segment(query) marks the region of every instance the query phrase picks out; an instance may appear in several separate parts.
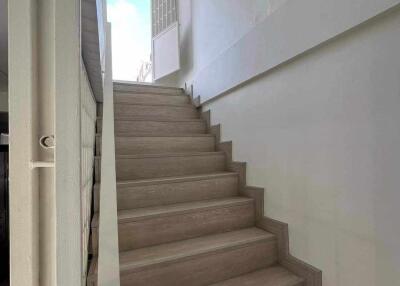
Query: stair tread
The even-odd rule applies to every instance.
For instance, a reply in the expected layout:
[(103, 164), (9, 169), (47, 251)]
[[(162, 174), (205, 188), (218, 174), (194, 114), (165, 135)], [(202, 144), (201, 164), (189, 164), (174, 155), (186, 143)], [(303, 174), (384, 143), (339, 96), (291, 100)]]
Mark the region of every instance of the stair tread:
[(133, 98), (128, 102), (114, 102), (114, 106), (116, 105), (120, 105), (139, 106), (148, 106), (167, 107), (176, 107), (192, 109), (196, 109), (196, 107), (191, 103), (190, 102), (186, 103), (147, 103), (135, 102), (135, 99)]
[(205, 174), (195, 175), (185, 175), (181, 176), (167, 177), (148, 179), (134, 180), (119, 181), (118, 180), (117, 185), (143, 185), (160, 184), (172, 182), (188, 181), (201, 180), (213, 178), (217, 178), (231, 176), (237, 176), (237, 173), (231, 172), (218, 172), (216, 173)]
[[(129, 121), (127, 122), (135, 121), (139, 121), (158, 122), (172, 122), (170, 123), (177, 122), (204, 122), (204, 119), (198, 118), (185, 118), (165, 117), (156, 117), (158, 116), (151, 117), (147, 117), (139, 116), (137, 117), (121, 118), (115, 117), (115, 121)], [(102, 120), (102, 116), (98, 116), (96, 120)]]
[(147, 84), (145, 83), (141, 83), (126, 81), (113, 81), (113, 87), (115, 91), (119, 91), (118, 88), (118, 86), (125, 86), (129, 87), (146, 88), (150, 89), (153, 88), (164, 90), (169, 90), (184, 91), (184, 89), (179, 87), (175, 87), (169, 86), (159, 85), (152, 83)]
[[(213, 152), (198, 152), (178, 153), (167, 153), (143, 154), (123, 155), (117, 155), (115, 156), (116, 160), (121, 159), (119, 160), (134, 159), (157, 158), (178, 157), (186, 157), (205, 156), (218, 155), (222, 155), (226, 154), (222, 151), (217, 151)], [(99, 155), (94, 157), (97, 161), (98, 160), (102, 157)]]
[(164, 132), (166, 133), (155, 131), (151, 131), (153, 132), (115, 132), (115, 137), (128, 137), (126, 138), (133, 137), (167, 137), (165, 138), (174, 137), (203, 137), (202, 135), (206, 135), (208, 136), (203, 136), (206, 137), (211, 136), (211, 135), (204, 133), (189, 133), (191, 132), (185, 133), (178, 133)]
[(120, 269), (121, 273), (139, 271), (144, 268), (154, 265), (159, 265), (171, 263), (206, 254), (224, 250), (225, 249), (232, 249), (251, 243), (255, 243), (263, 241), (275, 240), (275, 236), (272, 234), (257, 228), (253, 227), (229, 232), (210, 235), (175, 242), (152, 246), (124, 252), (120, 252)]
[(211, 286), (273, 286), (300, 286), (305, 280), (295, 275), (284, 268), (279, 266), (274, 266), (247, 274), (234, 278), (224, 281), (210, 285)]
[(238, 246), (257, 241), (274, 239), (276, 236), (257, 228), (249, 228), (241, 230), (214, 235), (210, 235), (192, 239), (176, 242), (140, 249), (126, 252), (120, 254), (121, 271), (122, 271), (128, 268), (138, 267), (147, 265), (157, 263), (179, 259), (190, 256), (197, 255), (227, 248)]
[[(163, 153), (147, 154), (143, 154), (123, 155), (116, 155), (116, 159), (134, 159), (153, 158), (157, 158), (164, 157), (162, 158), (169, 157), (187, 157), (200, 156), (221, 155), (226, 154), (222, 151), (215, 151), (211, 152), (197, 152), (177, 153)], [(95, 156), (96, 160), (97, 159), (101, 158), (101, 156)]]
[(173, 94), (153, 92), (134, 91), (115, 90), (114, 92), (114, 96), (125, 96), (134, 95), (145, 96), (149, 95), (164, 96), (168, 96), (175, 97), (173, 96), (182, 97), (189, 97), (188, 95), (184, 93), (178, 94)]
[[(136, 121), (157, 122), (169, 122), (167, 123), (176, 122), (200, 122), (202, 121), (197, 114), (196, 117), (188, 117), (168, 116), (162, 116), (150, 114), (145, 116), (131, 116), (133, 115), (125, 116), (121, 116), (117, 114), (115, 114), (114, 118), (114, 122), (127, 121)], [(189, 121), (185, 121), (182, 119), (189, 119)]]
[(196, 109), (196, 107), (190, 103), (180, 104), (172, 104), (148, 103), (136, 103), (133, 102), (129, 103), (114, 103), (114, 107), (116, 105), (124, 105), (135, 106), (139, 106), (144, 107), (142, 106), (160, 107), (164, 107), (168, 108), (171, 107), (175, 107), (191, 109)]
[[(124, 137), (130, 138), (134, 137), (143, 138), (147, 138), (145, 137), (152, 138), (165, 138), (184, 137), (215, 137), (215, 135), (211, 134), (165, 134), (127, 134), (119, 133), (121, 134), (116, 134), (115, 137), (122, 138), (126, 138)], [(102, 133), (98, 133), (97, 132), (96, 137), (101, 137), (102, 135)]]
[[(217, 172), (215, 173), (206, 174), (192, 175), (188, 175), (168, 177), (155, 178), (147, 179), (129, 180), (125, 180), (117, 181), (117, 186), (122, 187), (126, 186), (129, 187), (149, 185), (164, 184), (180, 182), (192, 181), (212, 179), (216, 178), (229, 177), (235, 177), (239, 175), (234, 172)], [(98, 188), (100, 184), (98, 181), (93, 187)]]
[(222, 155), (226, 154), (222, 151), (214, 151), (212, 152), (197, 152), (177, 153), (163, 153), (147, 154), (143, 154), (123, 155), (116, 155), (116, 159), (134, 159), (153, 158), (157, 158), (164, 157), (162, 158), (169, 157), (186, 157), (203, 156), (218, 155)]
[[(253, 199), (246, 197), (230, 197), (226, 198), (202, 201), (198, 201), (182, 203), (167, 205), (162, 205), (154, 207), (139, 208), (135, 209), (123, 210), (118, 211), (118, 223), (125, 223), (167, 215), (176, 215), (191, 212), (209, 210), (215, 208), (227, 207), (245, 204), (253, 201)], [(93, 217), (92, 223), (92, 227), (98, 227), (98, 214), (96, 213)]]

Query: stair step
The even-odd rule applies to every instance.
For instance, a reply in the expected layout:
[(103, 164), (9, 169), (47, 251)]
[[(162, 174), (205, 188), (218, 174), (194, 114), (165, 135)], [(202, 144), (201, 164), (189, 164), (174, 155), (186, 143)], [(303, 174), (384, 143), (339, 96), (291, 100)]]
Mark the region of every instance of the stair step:
[[(184, 106), (158, 105), (148, 105), (126, 104), (114, 104), (114, 117), (117, 119), (126, 119), (138, 117), (148, 118), (150, 119), (156, 117), (171, 119), (178, 118), (185, 118), (192, 119), (199, 118), (199, 113), (197, 109), (192, 105), (188, 104)], [(102, 116), (102, 111), (101, 104), (99, 104), (98, 112), (99, 116)]]
[[(223, 173), (218, 173), (202, 175), (174, 177), (168, 178), (155, 179), (117, 182), (117, 205), (119, 210), (158, 206), (172, 204), (215, 199), (230, 197), (238, 195), (238, 176), (236, 173), (227, 172)], [(99, 183), (94, 186), (94, 211), (98, 213), (99, 205)]]
[(219, 283), (213, 284), (211, 286), (305, 286), (305, 280), (295, 275), (287, 270), (283, 268), (278, 266), (274, 266), (261, 270), (257, 271), (224, 281)]
[[(194, 135), (159, 136), (116, 136), (115, 141), (116, 155), (145, 154), (168, 153), (181, 152), (179, 153), (192, 152), (210, 152), (215, 151), (215, 138), (213, 135), (205, 134), (196, 134)], [(97, 135), (96, 140), (96, 146), (97, 154), (101, 155), (101, 135)]]
[(171, 105), (187, 105), (191, 103), (189, 96), (183, 95), (170, 95), (166, 96), (165, 94), (156, 94), (134, 93), (118, 92), (114, 92), (114, 103), (121, 104), (137, 104), (154, 105), (158, 104)]
[[(115, 134), (120, 135), (161, 135), (184, 134), (204, 134), (207, 130), (205, 121), (200, 119), (187, 119), (179, 118), (181, 119), (161, 118), (141, 118), (137, 117), (139, 118), (134, 118), (122, 120), (116, 119), (114, 126), (115, 130)], [(97, 123), (97, 131), (100, 132), (102, 131), (102, 120), (98, 118)]]
[[(117, 180), (132, 180), (167, 177), (201, 174), (206, 174), (225, 171), (226, 164), (225, 159), (225, 154), (222, 152), (197, 152), (199, 153), (165, 154), (128, 155), (116, 156), (116, 172)], [(96, 163), (95, 174), (96, 172), (96, 180), (99, 181), (100, 165), (100, 157), (95, 157)]]
[(152, 85), (140, 84), (127, 83), (119, 82), (114, 82), (113, 88), (115, 93), (116, 92), (121, 92), (142, 93), (152, 93), (168, 95), (180, 95), (184, 94), (184, 90), (180, 88), (170, 87)]
[[(120, 253), (121, 285), (154, 286), (174, 286), (178, 285), (193, 286), (201, 286), (210, 284), (267, 267), (277, 263), (277, 243), (274, 235), (256, 228), (249, 228), (231, 232), (213, 235), (150, 247)], [(89, 282), (93, 283), (97, 276), (97, 259), (91, 264)]]
[[(217, 233), (225, 232), (252, 226), (254, 225), (255, 217), (254, 203), (253, 199), (242, 197), (231, 197), (222, 199), (184, 203), (178, 204), (146, 208), (118, 211), (119, 247), (120, 251), (125, 251), (144, 247), (154, 245)], [(96, 251), (97, 247), (98, 213), (93, 217), (92, 224), (92, 231), (94, 239), (93, 244)]]

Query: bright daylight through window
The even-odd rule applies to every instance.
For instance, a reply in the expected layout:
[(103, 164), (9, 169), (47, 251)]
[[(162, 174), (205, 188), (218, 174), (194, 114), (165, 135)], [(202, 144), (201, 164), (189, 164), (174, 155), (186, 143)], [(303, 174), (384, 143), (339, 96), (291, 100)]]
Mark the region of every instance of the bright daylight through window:
[(113, 67), (113, 76), (114, 80), (147, 82), (152, 82), (151, 55), (151, 0), (108, 0), (107, 5), (108, 19), (112, 24), (112, 45)]

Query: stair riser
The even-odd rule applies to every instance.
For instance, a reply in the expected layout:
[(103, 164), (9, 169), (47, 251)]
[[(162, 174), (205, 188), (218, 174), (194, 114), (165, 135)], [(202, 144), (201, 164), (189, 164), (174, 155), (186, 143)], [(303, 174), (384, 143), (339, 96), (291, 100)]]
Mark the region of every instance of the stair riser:
[(128, 286), (132, 285), (139, 286), (174, 286), (178, 285), (193, 286), (203, 286), (270, 266), (277, 262), (277, 246), (275, 241), (266, 241), (246, 245), (239, 248), (228, 250), (223, 250), (199, 257), (162, 266), (154, 267), (135, 273), (122, 273), (121, 278), (121, 286)]
[[(183, 213), (168, 215), (164, 215), (132, 222), (124, 223), (119, 223), (119, 250), (124, 251), (176, 241), (212, 234), (240, 229), (254, 225), (254, 206), (253, 201), (245, 204), (229, 206), (204, 210), (194, 210)], [(93, 241), (94, 251), (96, 252), (97, 246), (97, 228), (92, 228), (94, 237), (96, 241)]]
[[(152, 157), (133, 159), (125, 159), (117, 158), (116, 163), (116, 172), (117, 180), (131, 180), (178, 176), (201, 174), (206, 174), (216, 172), (220, 172), (225, 170), (225, 158), (223, 154), (213, 154), (211, 155), (190, 156), (168, 157)], [(97, 162), (95, 168), (97, 181), (99, 179), (100, 167), (99, 156), (96, 159)]]
[[(235, 176), (230, 176), (204, 180), (190, 181), (165, 184), (160, 184), (130, 187), (118, 187), (118, 210), (130, 209), (163, 205), (189, 202), (216, 199), (230, 197), (238, 195), (238, 178)], [(99, 198), (99, 189), (97, 186), (94, 191), (94, 206), (95, 212), (98, 212)]]
[[(197, 152), (210, 152), (215, 151), (215, 137), (211, 137), (207, 136), (207, 137), (115, 137), (116, 153), (118, 155), (128, 155), (145, 154), (174, 153)], [(96, 149), (99, 156), (101, 153), (101, 142), (100, 137), (96, 137)]]
[[(120, 119), (125, 119), (141, 117), (148, 118), (150, 119), (160, 117), (162, 118), (191, 119), (199, 118), (199, 114), (197, 110), (192, 106), (184, 106), (148, 105), (117, 104), (114, 104), (114, 117)], [(99, 116), (102, 117), (102, 110), (101, 103), (98, 112)]]
[(184, 94), (182, 89), (171, 88), (167, 88), (150, 86), (142, 86), (138, 85), (138, 86), (119, 84), (114, 84), (114, 92), (122, 92), (143, 93), (157, 94), (170, 95), (182, 95)]
[(142, 104), (153, 105), (157, 104), (174, 105), (185, 105), (190, 104), (190, 100), (188, 96), (181, 95), (177, 96), (168, 96), (160, 94), (140, 94), (118, 93), (114, 93), (114, 103), (121, 104)]
[[(116, 135), (117, 134), (128, 134), (135, 135), (139, 134), (158, 135), (183, 134), (204, 134), (206, 131), (206, 123), (202, 121), (175, 122), (162, 121), (116, 121), (114, 125)], [(102, 132), (102, 121), (98, 119), (97, 128), (98, 132)]]

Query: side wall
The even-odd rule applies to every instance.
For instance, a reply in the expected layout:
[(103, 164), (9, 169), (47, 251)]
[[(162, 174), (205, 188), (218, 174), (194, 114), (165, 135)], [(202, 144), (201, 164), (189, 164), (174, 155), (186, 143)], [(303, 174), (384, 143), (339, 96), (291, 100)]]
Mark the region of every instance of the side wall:
[(157, 83), (178, 86), (183, 86), (185, 82), (191, 83), (196, 74), (202, 70), (215, 60), (220, 55), (235, 44), (235, 43), (269, 15), (275, 11), (288, 0), (255, 0), (251, 1), (245, 0), (194, 0), (190, 1), (182, 0), (178, 0), (180, 28), (181, 70), (157, 82)]
[(289, 223), (291, 254), (323, 270), (323, 286), (346, 286), (350, 285), (383, 286), (396, 285), (398, 281), (398, 267), (400, 263), (400, 250), (397, 243), (400, 233), (399, 185), (400, 153), (400, 112), (400, 9), (397, 8), (291, 61), (204, 105), (203, 110), (211, 110), (212, 124), (222, 123), (222, 139), (234, 141), (234, 160), (248, 162), (248, 184), (266, 188), (265, 207), (267, 216)]
[[(89, 241), (91, 213), (92, 197), (93, 181), (94, 165), (95, 143), (96, 106), (93, 92), (89, 82), (84, 64), (82, 62), (81, 75), (81, 207), (82, 249), (82, 267), (83, 279), (87, 277), (88, 265)], [(85, 281), (83, 281), (81, 285), (85, 285)]]

